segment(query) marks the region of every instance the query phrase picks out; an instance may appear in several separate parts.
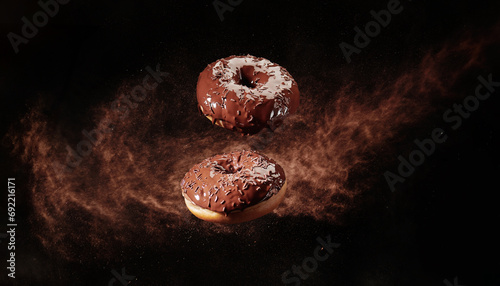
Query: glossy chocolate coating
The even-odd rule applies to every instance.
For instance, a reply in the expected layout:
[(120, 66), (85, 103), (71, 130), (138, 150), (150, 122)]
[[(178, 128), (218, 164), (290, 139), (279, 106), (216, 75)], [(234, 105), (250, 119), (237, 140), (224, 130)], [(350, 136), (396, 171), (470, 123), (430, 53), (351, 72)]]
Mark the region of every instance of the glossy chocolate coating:
[(245, 56), (232, 56), (218, 60), (208, 65), (199, 77), (197, 87), (197, 97), (199, 110), (206, 116), (211, 118), (213, 123), (217, 123), (228, 129), (236, 130), (245, 134), (254, 134), (266, 127), (275, 128), (280, 125), (284, 117), (296, 111), (299, 104), (299, 92), (297, 84), (286, 69), (266, 59), (249, 55)]
[(211, 157), (192, 167), (190, 171), (186, 174), (181, 183), (182, 195), (197, 205), (215, 212), (228, 213), (235, 210), (242, 210), (269, 198), (279, 192), (285, 181), (285, 174), (283, 168), (273, 160), (256, 152), (250, 151), (238, 151)]

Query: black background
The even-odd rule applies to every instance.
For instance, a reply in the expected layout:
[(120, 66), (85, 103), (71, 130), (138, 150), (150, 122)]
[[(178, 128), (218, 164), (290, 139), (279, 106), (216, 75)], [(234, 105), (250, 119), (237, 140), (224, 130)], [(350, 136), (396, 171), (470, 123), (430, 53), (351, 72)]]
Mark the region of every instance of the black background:
[[(22, 16), (30, 18), (40, 8), (35, 2), (21, 1), (3, 3), (1, 11), (0, 78), (2, 138), (40, 98), (46, 103), (45, 113), (65, 128), (84, 125), (88, 120), (86, 111), (96, 104), (110, 100), (124, 79), (143, 75), (143, 67), (160, 62), (174, 78), (178, 77), (179, 86), (165, 86), (166, 96), (175, 97), (179, 89), (195, 93), (197, 75), (209, 62), (234, 54), (250, 54), (267, 58), (286, 67), (294, 77), (312, 76), (326, 86), (339, 86), (347, 73), (360, 86), (368, 86), (383, 73), (394, 74), (422, 58), (426, 51), (438, 48), (447, 40), (458, 37), (465, 31), (482, 31), (497, 25), (500, 5), (495, 1), (403, 1), (404, 10), (358, 55), (353, 55), (351, 64), (346, 63), (338, 44), (343, 41), (352, 43), (354, 25), (362, 26), (371, 19), (368, 11), (386, 8), (387, 1), (246, 1), (225, 14), (221, 22), (211, 1), (124, 1), (103, 3), (99, 1), (73, 1), (61, 6), (58, 14), (15, 54), (6, 36), (10, 32), (20, 33)], [(30, 168), (9, 152), (13, 148), (3, 139), (1, 180), (15, 175), (18, 186), (18, 219), (27, 221), (18, 230), (18, 271), (16, 280), (7, 279), (5, 266), (0, 267), (0, 285), (106, 285), (112, 277), (111, 270), (125, 267), (128, 273), (137, 277), (129, 285), (280, 285), (282, 273), (312, 254), (318, 236), (332, 235), (332, 239), (342, 246), (300, 285), (445, 285), (442, 280), (458, 277), (459, 285), (500, 285), (497, 191), (500, 168), (498, 111), (499, 101), (497, 92), (442, 146), (396, 193), (391, 193), (382, 179), (359, 199), (378, 197), (378, 201), (351, 215), (342, 226), (301, 216), (262, 219), (253, 223), (260, 239), (256, 244), (244, 225), (236, 227), (235, 233), (208, 239), (197, 229), (184, 229), (171, 239), (193, 238), (180, 243), (167, 242), (159, 251), (155, 245), (125, 248), (114, 259), (67, 261), (41, 246), (28, 221), (32, 213), (30, 205)], [(408, 145), (395, 150), (388, 167), (395, 171), (397, 154), (409, 152), (414, 134), (424, 134), (441, 123), (442, 107), (428, 120), (408, 132)], [(479, 73), (498, 79), (498, 50), (490, 49), (487, 56), (489, 69)], [(333, 99), (326, 94), (301, 94), (322, 103)], [(184, 127), (170, 121), (164, 127), (174, 133)], [(193, 99), (186, 101), (185, 112), (196, 112)], [(8, 258), (4, 239), (0, 244), (1, 261)], [(473, 91), (475, 81), (463, 85), (463, 94)], [(6, 212), (2, 202), (2, 218)]]

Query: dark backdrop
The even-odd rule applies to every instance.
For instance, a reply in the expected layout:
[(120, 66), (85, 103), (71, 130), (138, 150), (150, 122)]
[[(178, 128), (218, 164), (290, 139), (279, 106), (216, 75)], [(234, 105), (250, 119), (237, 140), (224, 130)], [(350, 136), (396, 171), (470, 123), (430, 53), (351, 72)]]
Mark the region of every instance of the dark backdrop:
[[(499, 1), (400, 1), (404, 9), (358, 54), (352, 54), (352, 63), (347, 63), (338, 44), (344, 41), (352, 45), (356, 26), (362, 27), (371, 20), (370, 11), (384, 9), (389, 1), (245, 1), (224, 13), (221, 21), (211, 1), (122, 1), (116, 3), (97, 1), (69, 1), (15, 54), (7, 37), (9, 31), (20, 35), (23, 15), (30, 19), (41, 7), (33, 1), (4, 2), (1, 11), (0, 73), (2, 156), (2, 179), (17, 177), (17, 279), (7, 279), (4, 261), (0, 272), (2, 285), (108, 285), (114, 270), (136, 276), (129, 285), (283, 285), (282, 273), (311, 256), (317, 244), (316, 238), (331, 235), (332, 240), (341, 244), (301, 285), (447, 285), (457, 277), (459, 285), (500, 285), (499, 266), (497, 185), (500, 168), (498, 110), (499, 102), (497, 91), (456, 131), (446, 130), (449, 137), (407, 181), (391, 192), (383, 176), (384, 170), (397, 171), (399, 155), (407, 156), (414, 148), (413, 139), (426, 137), (433, 128), (446, 125), (441, 118), (444, 111), (473, 92), (478, 83), (477, 76), (492, 73), (494, 79), (500, 79), (498, 49)], [(144, 75), (146, 66), (159, 66), (169, 74), (156, 93), (166, 107), (162, 112), (159, 136), (180, 137), (187, 132), (195, 142), (199, 136), (224, 134), (223, 139), (245, 140), (213, 127), (196, 112), (195, 92), (197, 76), (209, 62), (233, 54), (250, 54), (267, 58), (286, 67), (299, 83), (304, 109), (298, 111), (300, 119), (314, 113), (321, 114), (310, 121), (292, 121), (289, 128), (295, 139), (308, 136), (307, 131), (334, 122), (320, 115), (335, 101), (351, 96), (345, 104), (370, 102), (375, 94), (374, 110), (385, 103), (386, 94), (374, 92), (381, 86), (389, 86), (399, 79), (401, 84), (392, 95), (402, 92), (414, 77), (398, 78), (408, 72), (427, 78), (428, 85), (444, 87), (432, 89), (433, 94), (411, 92), (400, 99), (415, 102), (416, 109), (402, 109), (396, 112), (408, 117), (394, 116), (394, 123), (405, 120), (393, 134), (367, 153), (362, 168), (352, 167), (349, 179), (342, 183), (348, 195), (350, 189), (363, 190), (350, 197), (340, 219), (332, 219), (337, 209), (321, 208), (333, 214), (315, 216), (308, 212), (274, 214), (246, 224), (223, 229), (219, 234), (207, 223), (199, 222), (182, 207), (182, 222), (167, 235), (146, 231), (137, 220), (120, 241), (120, 233), (91, 235), (80, 228), (66, 239), (45, 245), (41, 242), (52, 232), (39, 229), (33, 186), (46, 178), (37, 176), (35, 164), (30, 159), (38, 149), (25, 148), (19, 141), (9, 139), (9, 134), (20, 136), (30, 131), (27, 115), (35, 109), (74, 145), (81, 139), (79, 131), (93, 126), (92, 110), (113, 100), (128, 82), (137, 83)], [(307, 153), (287, 152), (287, 141), (276, 143), (269, 152), (299, 158)], [(337, 197), (295, 203), (294, 208), (315, 209), (315, 202), (329, 204)], [(187, 160), (185, 167), (198, 162), (175, 154), (183, 150), (169, 150), (161, 160)], [(296, 183), (288, 192), (308, 196), (309, 186), (295, 177)], [(86, 240), (87, 236), (122, 242), (108, 244)], [(221, 152), (222, 147), (211, 150), (204, 145), (201, 157)], [(338, 139), (334, 132), (321, 137), (325, 145)], [(6, 239), (1, 239), (1, 261), (7, 260)], [(77, 220), (78, 213), (67, 212), (66, 221)], [(433, 59), (438, 59), (439, 69), (428, 71)], [(5, 196), (2, 200), (1, 217), (6, 219)], [(73, 232), (64, 224), (54, 232)], [(384, 133), (382, 126), (392, 121), (376, 123), (378, 132)], [(131, 216), (145, 210), (130, 208)], [(477, 55), (477, 65), (466, 62)], [(70, 245), (63, 255), (58, 249)], [(20, 159), (24, 149), (28, 160)], [(180, 195), (175, 203), (183, 204)], [(291, 201), (282, 207), (290, 209)]]

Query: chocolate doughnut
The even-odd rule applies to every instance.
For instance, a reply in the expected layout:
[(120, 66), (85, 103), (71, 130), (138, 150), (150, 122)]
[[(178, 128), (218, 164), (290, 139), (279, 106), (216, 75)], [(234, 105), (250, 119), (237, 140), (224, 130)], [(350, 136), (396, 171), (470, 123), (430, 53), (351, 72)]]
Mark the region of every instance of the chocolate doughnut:
[(249, 55), (245, 56), (232, 56), (218, 60), (208, 65), (199, 76), (197, 86), (198, 109), (215, 124), (225, 128), (238, 131), (247, 134), (254, 134), (266, 127), (275, 128), (280, 125), (284, 117), (296, 111), (299, 104), (299, 92), (297, 84), (286, 69), (266, 59)]
[(286, 186), (286, 180), (283, 168), (270, 158), (253, 151), (237, 151), (211, 157), (192, 167), (184, 177), (181, 183), (182, 194), (189, 210), (197, 217), (208, 221), (230, 224), (252, 220), (268, 213), (277, 207), (284, 197)]

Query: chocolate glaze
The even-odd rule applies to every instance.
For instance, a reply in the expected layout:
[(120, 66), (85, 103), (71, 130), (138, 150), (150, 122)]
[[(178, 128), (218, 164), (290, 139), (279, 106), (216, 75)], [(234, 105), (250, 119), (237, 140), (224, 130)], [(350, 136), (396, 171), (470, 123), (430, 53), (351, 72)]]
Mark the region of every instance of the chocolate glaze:
[(266, 127), (271, 127), (275, 128), (280, 125), (284, 117), (296, 111), (299, 104), (299, 92), (297, 84), (286, 69), (266, 59), (249, 55), (245, 56), (232, 56), (218, 60), (208, 65), (199, 77), (197, 87), (198, 107), (201, 113), (212, 118), (212, 123), (217, 123), (228, 129), (236, 130), (245, 134), (254, 134)]
[(208, 158), (192, 167), (190, 171), (186, 174), (181, 183), (182, 193), (183, 197), (186, 197), (195, 204), (199, 206), (213, 211), (227, 214), (235, 210), (242, 210), (246, 208), (268, 199), (275, 194), (279, 192), (285, 181), (285, 174), (283, 168), (273, 160), (256, 152), (250, 151), (236, 151), (236, 152), (221, 154)]

